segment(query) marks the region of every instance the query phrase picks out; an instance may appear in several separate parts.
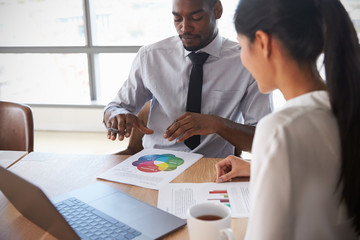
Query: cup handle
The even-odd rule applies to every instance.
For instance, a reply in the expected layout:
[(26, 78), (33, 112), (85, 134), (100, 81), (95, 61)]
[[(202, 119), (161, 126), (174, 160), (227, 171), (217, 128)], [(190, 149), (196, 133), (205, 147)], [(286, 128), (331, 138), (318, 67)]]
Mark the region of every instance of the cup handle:
[(221, 229), (221, 236), (223, 237), (225, 235), (227, 240), (232, 240), (236, 239), (234, 237), (234, 235), (231, 228), (227, 228), (225, 229)]

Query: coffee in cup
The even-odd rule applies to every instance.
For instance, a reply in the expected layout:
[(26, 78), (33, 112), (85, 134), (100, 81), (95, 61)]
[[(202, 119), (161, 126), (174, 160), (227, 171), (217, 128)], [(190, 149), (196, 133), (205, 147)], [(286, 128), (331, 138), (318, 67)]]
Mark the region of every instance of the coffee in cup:
[(234, 236), (232, 231), (230, 227), (231, 223), (231, 211), (229, 207), (219, 203), (206, 202), (197, 204), (189, 208), (187, 212), (187, 223), (189, 234), (190, 240), (197, 240), (201, 239), (214, 240), (233, 240)]

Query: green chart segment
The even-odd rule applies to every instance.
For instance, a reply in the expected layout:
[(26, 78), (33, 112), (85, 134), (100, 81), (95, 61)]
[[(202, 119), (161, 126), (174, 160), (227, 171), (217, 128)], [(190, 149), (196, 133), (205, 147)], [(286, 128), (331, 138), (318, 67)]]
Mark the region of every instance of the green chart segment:
[(217, 202), (229, 207), (231, 207), (230, 201), (229, 197), (228, 192), (225, 188), (224, 190), (213, 190), (209, 191), (209, 196), (208, 200), (213, 202)]
[(141, 157), (137, 160), (132, 163), (133, 166), (137, 167), (137, 169), (143, 172), (151, 173), (155, 172), (166, 171), (172, 171), (176, 169), (176, 168), (184, 163), (184, 160), (172, 154), (155, 154), (151, 155), (146, 155)]

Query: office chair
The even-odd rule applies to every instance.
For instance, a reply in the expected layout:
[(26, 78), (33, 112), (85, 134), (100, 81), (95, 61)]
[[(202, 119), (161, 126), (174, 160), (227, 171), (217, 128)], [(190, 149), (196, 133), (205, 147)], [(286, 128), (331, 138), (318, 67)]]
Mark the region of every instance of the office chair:
[(33, 116), (31, 108), (27, 105), (11, 102), (0, 101), (0, 150), (4, 150), (23, 151), (32, 152), (34, 149), (34, 135)]

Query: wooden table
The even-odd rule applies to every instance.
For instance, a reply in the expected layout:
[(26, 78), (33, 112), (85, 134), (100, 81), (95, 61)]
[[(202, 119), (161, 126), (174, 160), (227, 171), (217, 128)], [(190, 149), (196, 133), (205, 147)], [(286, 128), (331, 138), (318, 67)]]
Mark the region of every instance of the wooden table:
[(12, 165), (14, 164), (27, 154), (27, 152), (25, 151), (12, 151), (0, 150), (0, 166), (5, 167), (3, 168), (8, 168)]
[[(128, 156), (112, 155), (95, 155), (73, 154), (41, 153), (32, 152), (11, 167), (10, 170), (37, 185), (50, 197), (54, 197), (61, 194), (89, 184), (96, 181), (101, 181), (106, 183), (119, 190), (120, 190), (154, 206), (157, 206), (157, 201), (158, 191), (125, 184), (104, 181), (96, 179), (96, 176), (126, 159)], [(0, 191), (0, 239), (55, 239), (51, 235), (35, 225), (25, 218), (12, 206)], [(177, 183), (192, 182), (213, 182), (215, 179), (215, 163), (220, 159), (208, 158), (202, 158), (171, 182)], [(243, 239), (245, 234), (247, 223), (247, 218), (240, 219), (232, 219), (232, 228), (237, 239)], [(187, 227), (186, 226), (163, 238), (164, 239), (188, 239)]]

